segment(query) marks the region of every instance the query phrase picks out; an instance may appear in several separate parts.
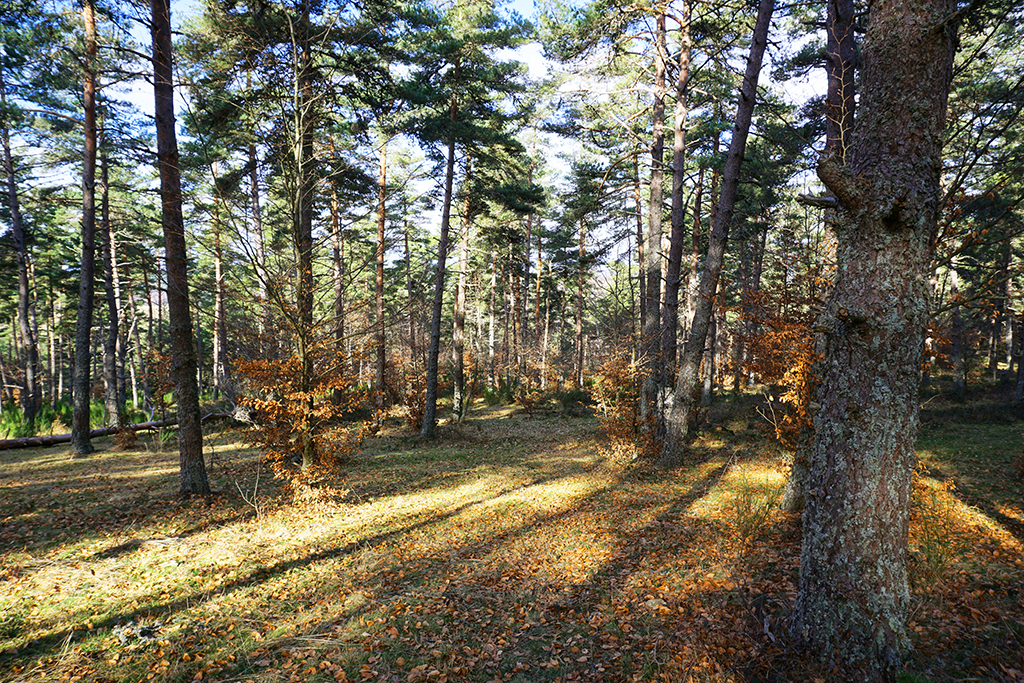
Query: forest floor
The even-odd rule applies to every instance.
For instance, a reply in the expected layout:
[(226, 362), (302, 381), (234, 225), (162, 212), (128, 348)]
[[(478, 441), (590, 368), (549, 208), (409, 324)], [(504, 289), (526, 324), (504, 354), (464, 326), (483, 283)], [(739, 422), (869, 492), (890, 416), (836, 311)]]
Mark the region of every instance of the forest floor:
[[(776, 504), (787, 472), (787, 457), (765, 436), (751, 399), (716, 406), (691, 464), (666, 473), (613, 455), (602, 443), (596, 418), (518, 412), (512, 406), (477, 407), (464, 425), (445, 427), (439, 440), (424, 444), (396, 423), (366, 443), (335, 491), (297, 502), (286, 496), (236, 430), (208, 435), (205, 447), (216, 498), (177, 500), (177, 456), (168, 440), (144, 436), (136, 450), (118, 451), (105, 439), (89, 458), (72, 460), (66, 447), (0, 452), (0, 681), (561, 681), (836, 681), (843, 676), (809, 661), (788, 644), (787, 621), (798, 581), (800, 517), (781, 513)], [(924, 408), (911, 533), (911, 635), (915, 646), (903, 681), (1024, 681), (1024, 486), (1024, 419), (996, 396), (963, 405), (931, 400)]]

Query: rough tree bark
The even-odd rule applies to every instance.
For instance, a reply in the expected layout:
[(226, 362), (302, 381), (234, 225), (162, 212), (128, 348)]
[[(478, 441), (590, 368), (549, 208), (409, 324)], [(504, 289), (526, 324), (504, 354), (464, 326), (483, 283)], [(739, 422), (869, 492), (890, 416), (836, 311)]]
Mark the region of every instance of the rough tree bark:
[[(21, 215), (8, 126), (4, 125), (0, 130), (4, 152), (4, 166), (7, 182), (10, 218), (18, 270), (18, 300), (17, 319), (23, 345), (23, 355), (26, 360), (24, 378), (24, 390), (20, 393), (21, 399), (23, 421), (30, 431), (34, 429), (35, 418), (40, 406), (39, 375), (39, 358), (38, 341), (30, 324), (30, 286), (28, 274), (29, 258)], [(7, 107), (6, 86), (2, 79), (2, 70), (0, 70), (0, 106)]]
[(447, 152), (444, 198), (436, 267), (426, 381), (424, 415), (420, 438), (428, 439), (434, 437), (436, 432), (436, 421), (438, 370), (443, 300), (453, 184), (456, 143), (454, 128), (458, 111), (456, 98), (453, 94), (450, 104), (449, 119), (453, 129), (448, 143)]
[(167, 268), (167, 294), (172, 352), (172, 373), (179, 426), (180, 496), (210, 495), (202, 448), (202, 432), (196, 374), (197, 359), (192, 339), (192, 325), (189, 301), (186, 246), (181, 201), (180, 170), (174, 118), (172, 52), (169, 0), (152, 0), (152, 24), (155, 112), (162, 220)]
[(928, 306), (929, 279), (941, 193), (939, 185), (944, 124), (956, 38), (954, 0), (888, 0), (873, 3), (863, 49), (862, 94), (846, 165), (831, 155), (820, 162), (817, 174), (839, 201), (835, 225), (838, 240), (836, 280), (825, 313), (825, 345), (814, 448), (807, 487), (800, 585), (794, 621), (796, 632), (822, 659), (835, 662), (848, 677), (869, 681), (893, 681), (909, 644), (906, 632), (908, 599), (906, 557), (911, 480), (919, 409), (919, 376)]
[(667, 61), (666, 14), (664, 6), (657, 9), (655, 36), (655, 56), (654, 63), (655, 79), (652, 112), (653, 139), (651, 149), (651, 169), (647, 243), (644, 266), (646, 291), (644, 299), (645, 309), (640, 347), (643, 371), (642, 391), (640, 399), (639, 416), (644, 428), (654, 430), (656, 435), (660, 430), (659, 392), (663, 384), (661, 353), (661, 292), (663, 280), (662, 271), (662, 231), (664, 160), (664, 127)]
[(740, 91), (740, 98), (723, 176), (721, 193), (716, 211), (693, 317), (679, 369), (674, 399), (666, 411), (666, 432), (659, 465), (670, 466), (679, 462), (686, 444), (700, 377), (699, 371), (713, 311), (715, 298), (738, 188), (739, 175), (756, 98), (756, 89), (774, 7), (774, 0), (761, 0), (753, 33), (752, 42)]
[(85, 29), (86, 53), (84, 69), (84, 157), (82, 181), (83, 197), (81, 236), (81, 261), (78, 313), (76, 321), (75, 352), (73, 383), (72, 449), (76, 456), (85, 456), (93, 451), (90, 436), (91, 364), (91, 329), (93, 320), (95, 264), (95, 179), (97, 152), (96, 97), (96, 81), (95, 66), (97, 50), (95, 12), (91, 0), (83, 3), (83, 21)]
[(686, 95), (692, 45), (690, 26), (692, 3), (688, 0), (684, 0), (680, 20), (680, 42), (676, 89), (672, 170), (671, 219), (671, 238), (666, 273), (664, 313), (662, 327), (662, 353), (666, 387), (674, 384), (677, 358), (679, 315), (678, 308), (682, 255), (685, 232), (685, 211), (683, 191), (685, 168), (685, 127), (687, 116), (687, 102)]

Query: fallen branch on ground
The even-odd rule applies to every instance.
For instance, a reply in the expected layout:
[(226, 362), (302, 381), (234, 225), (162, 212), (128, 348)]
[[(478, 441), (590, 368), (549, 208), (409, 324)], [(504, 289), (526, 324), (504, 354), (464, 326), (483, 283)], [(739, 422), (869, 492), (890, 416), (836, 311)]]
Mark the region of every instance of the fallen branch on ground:
[[(64, 434), (17, 438), (13, 439), (0, 440), (0, 450), (7, 450), (34, 447), (44, 447), (71, 442), (71, 433)], [(96, 438), (113, 434), (125, 430), (139, 431), (144, 430), (156, 430), (177, 424), (177, 418), (132, 424), (121, 427), (106, 427), (90, 430), (90, 438)], [(203, 422), (231, 417), (234, 413), (211, 413), (202, 417)]]

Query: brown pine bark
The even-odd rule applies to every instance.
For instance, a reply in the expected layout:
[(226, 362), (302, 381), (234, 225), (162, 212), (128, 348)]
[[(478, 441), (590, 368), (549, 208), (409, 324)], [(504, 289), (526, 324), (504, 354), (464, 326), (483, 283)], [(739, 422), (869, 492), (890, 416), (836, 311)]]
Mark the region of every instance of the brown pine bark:
[(679, 369), (674, 399), (666, 412), (666, 433), (659, 463), (666, 467), (680, 461), (685, 447), (694, 410), (700, 376), (699, 372), (714, 309), (714, 304), (737, 193), (740, 171), (756, 98), (756, 89), (774, 7), (774, 0), (761, 0), (753, 33), (752, 42), (740, 91), (740, 99), (722, 181), (722, 186), (709, 243), (693, 316)]
[[(19, 199), (11, 149), (9, 130), (5, 124), (0, 130), (0, 139), (3, 145), (4, 157), (3, 161), (7, 182), (10, 218), (18, 270), (18, 296), (17, 323), (24, 346), (22, 353), (25, 358), (24, 390), (20, 392), (23, 422), (32, 431), (40, 405), (38, 337), (34, 335), (30, 322), (30, 286), (28, 272), (29, 260), (20, 208)], [(6, 88), (0, 69), (0, 105), (7, 107)]]
[[(427, 365), (424, 416), (420, 438), (433, 438), (436, 433), (436, 419), (441, 323), (450, 219), (450, 213), (454, 180), (454, 170), (456, 143), (454, 130), (448, 142), (444, 194), (434, 287), (434, 293)], [(458, 111), (456, 98), (452, 95), (449, 112), (449, 121), (454, 125)]]
[(201, 424), (196, 375), (197, 360), (192, 338), (192, 325), (189, 301), (186, 246), (183, 220), (179, 162), (174, 117), (172, 51), (169, 0), (152, 0), (152, 24), (155, 112), (161, 202), (167, 276), (167, 295), (170, 323), (170, 336), (172, 352), (172, 373), (179, 428), (180, 495), (185, 497), (193, 495), (210, 495), (210, 490), (203, 457)]
[(639, 409), (641, 422), (648, 428), (654, 427), (659, 419), (658, 395), (663, 379), (661, 356), (661, 294), (663, 279), (662, 227), (664, 162), (664, 127), (667, 61), (666, 14), (663, 6), (657, 10), (655, 34), (655, 55), (654, 66), (655, 76), (652, 118), (653, 137), (651, 151), (650, 195), (646, 252), (645, 257), (645, 311), (640, 345), (643, 371), (643, 378)]
[(819, 164), (818, 175), (839, 201), (835, 223), (838, 240), (836, 280), (823, 317), (825, 344), (816, 432), (807, 488), (800, 584), (795, 616), (796, 631), (822, 659), (835, 662), (847, 677), (870, 681), (894, 681), (909, 645), (906, 628), (909, 597), (906, 558), (911, 479), (918, 422), (920, 365), (928, 313), (928, 283), (941, 196), (939, 181), (944, 124), (956, 37), (953, 0), (897, 1), (873, 4), (864, 45), (859, 111), (845, 165), (833, 154)]
[(683, 197), (687, 108), (686, 88), (688, 83), (692, 40), (690, 32), (691, 1), (684, 0), (680, 21), (680, 46), (677, 76), (672, 167), (671, 221), (671, 239), (666, 271), (664, 313), (662, 324), (662, 352), (665, 386), (671, 386), (675, 379), (677, 356), (679, 317), (678, 309), (682, 255), (685, 232), (685, 209)]
[(84, 74), (84, 156), (82, 181), (83, 191), (83, 204), (81, 234), (81, 261), (78, 313), (76, 321), (75, 352), (73, 383), (72, 449), (76, 456), (85, 456), (93, 451), (90, 436), (91, 364), (91, 329), (93, 320), (95, 264), (95, 178), (97, 151), (96, 98), (96, 84), (95, 63), (97, 50), (95, 14), (92, 0), (86, 0), (83, 5), (86, 51)]
[(827, 82), (826, 107), (826, 152), (837, 154), (840, 159), (845, 159), (849, 148), (855, 110), (855, 79), (856, 67), (855, 20), (855, 0), (828, 0), (826, 22), (826, 56)]

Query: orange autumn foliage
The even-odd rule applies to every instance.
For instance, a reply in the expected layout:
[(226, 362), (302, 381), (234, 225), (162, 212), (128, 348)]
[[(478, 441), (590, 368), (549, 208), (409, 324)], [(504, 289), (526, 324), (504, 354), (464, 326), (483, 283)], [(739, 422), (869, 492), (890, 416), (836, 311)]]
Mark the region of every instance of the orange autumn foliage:
[[(320, 344), (312, 350), (314, 372), (310, 391), (300, 391), (300, 359), (293, 353), (276, 358), (239, 359), (234, 367), (246, 391), (237, 402), (251, 411), (252, 425), (244, 431), (246, 440), (261, 450), (274, 475), (289, 482), (293, 488), (308, 486), (336, 474), (358, 449), (374, 424), (371, 419), (357, 420), (353, 416), (371, 411), (372, 391), (358, 383), (358, 375), (350, 370), (353, 359), (342, 358), (335, 348)], [(312, 437), (316, 458), (312, 467), (300, 468), (304, 430)]]
[(610, 356), (604, 361), (594, 376), (589, 392), (600, 417), (600, 429), (606, 440), (604, 448), (614, 457), (632, 458), (652, 456), (656, 450), (653, 428), (643, 429), (639, 413), (637, 390), (642, 380), (643, 368), (625, 353)]
[(815, 301), (788, 291), (759, 291), (747, 295), (741, 318), (750, 332), (746, 336), (748, 359), (744, 369), (770, 388), (767, 408), (763, 414), (769, 422), (776, 438), (788, 449), (795, 450), (801, 433), (812, 428), (813, 413), (812, 404), (817, 381), (814, 368), (817, 357), (812, 329), (815, 313), (811, 307)]

